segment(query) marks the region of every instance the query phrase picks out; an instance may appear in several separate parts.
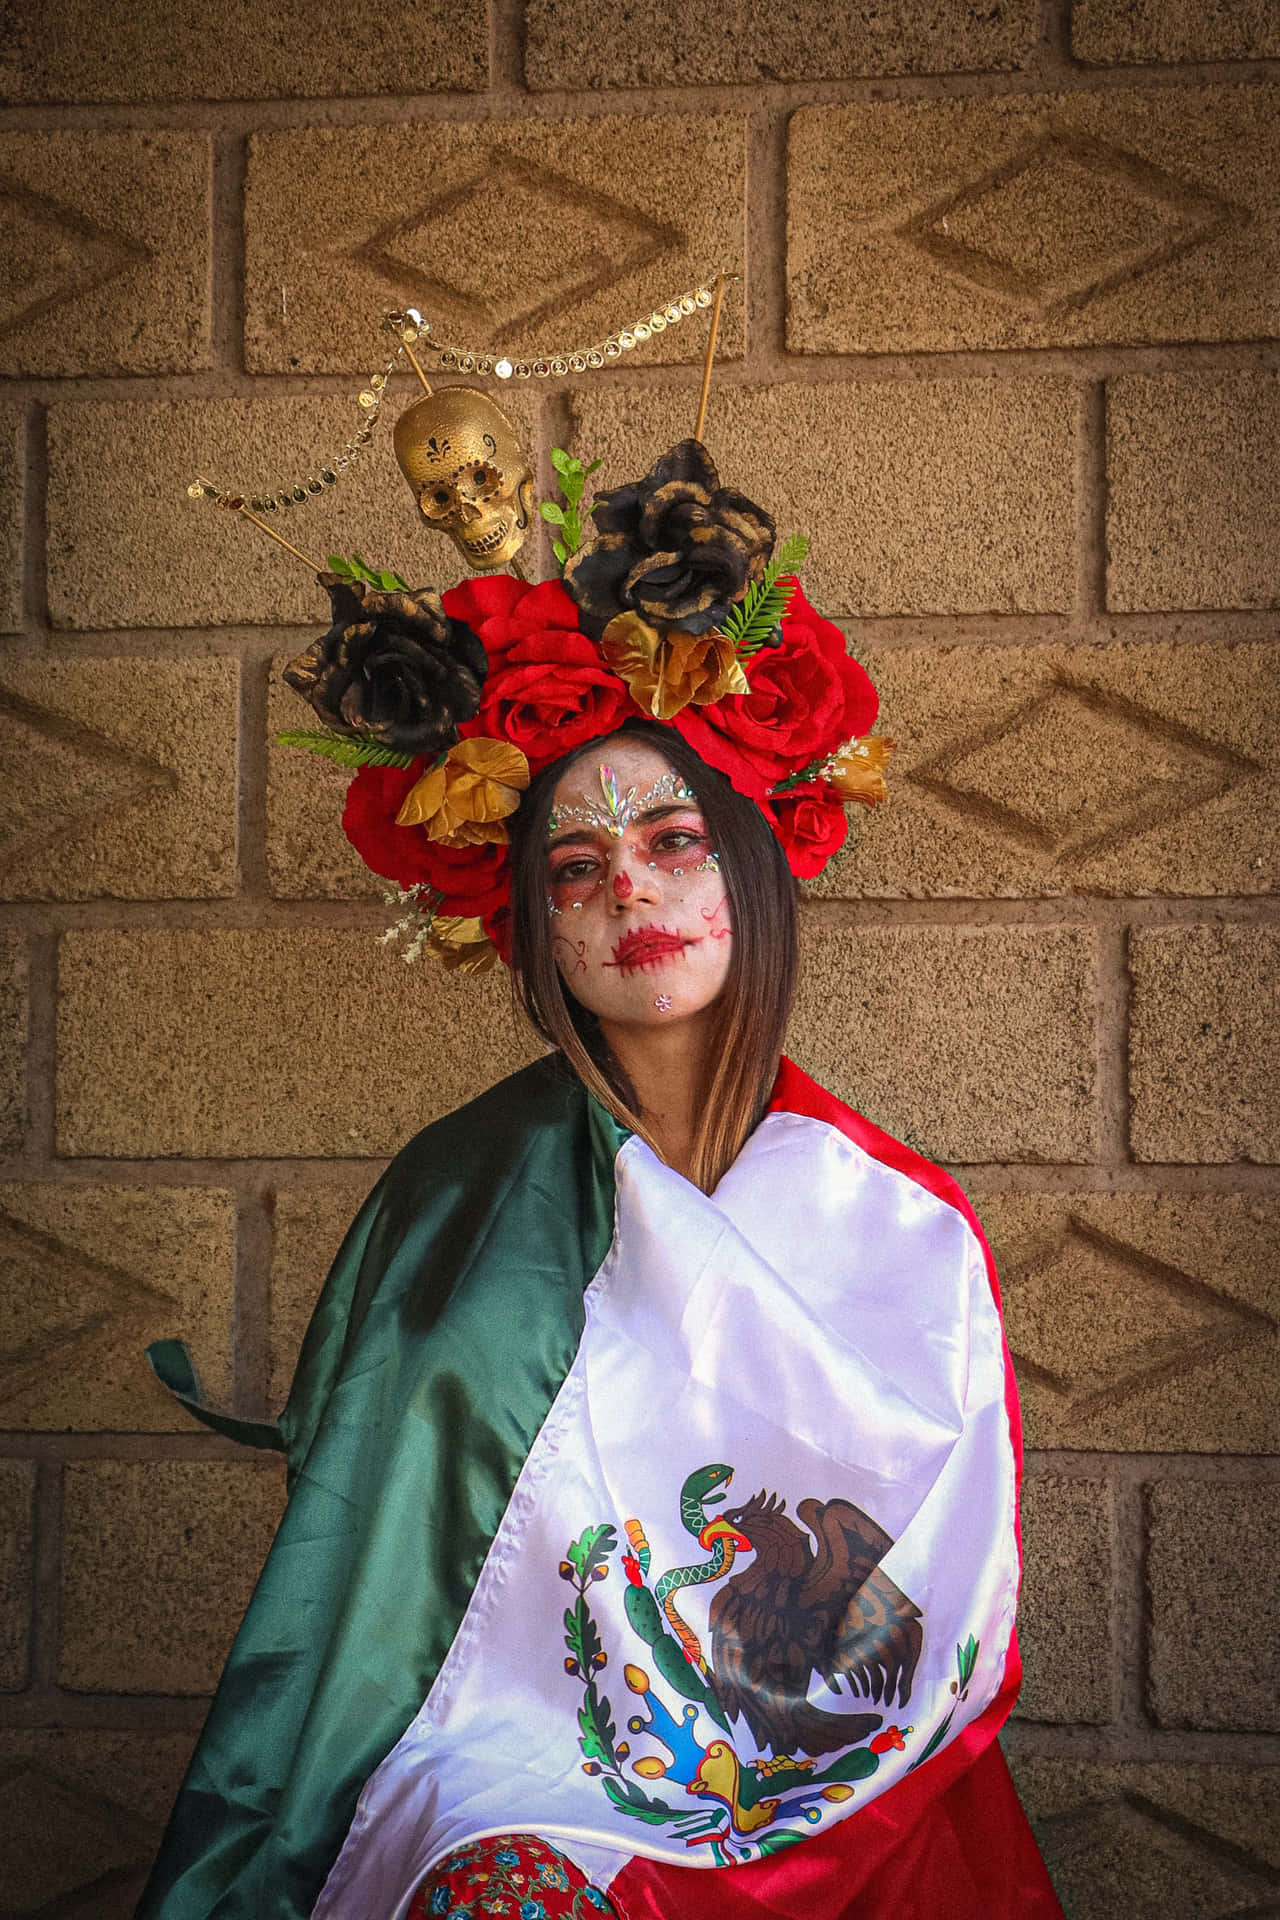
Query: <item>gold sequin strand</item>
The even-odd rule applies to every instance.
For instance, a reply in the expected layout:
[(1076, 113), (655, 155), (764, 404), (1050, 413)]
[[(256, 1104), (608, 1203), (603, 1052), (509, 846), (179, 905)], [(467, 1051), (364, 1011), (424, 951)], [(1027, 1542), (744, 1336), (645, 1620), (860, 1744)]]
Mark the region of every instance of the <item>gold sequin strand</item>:
[(519, 359), (504, 352), (471, 350), (449, 344), (423, 344), (433, 327), (414, 307), (385, 314), (382, 325), (399, 336), (396, 348), (381, 370), (373, 374), (358, 395), (360, 425), (341, 451), (297, 481), (274, 489), (224, 488), (198, 477), (186, 489), (192, 499), (204, 498), (224, 509), (268, 514), (306, 504), (333, 486), (372, 438), (390, 378), (406, 350), (442, 370), (503, 380), (556, 377), (597, 370), (714, 302), (712, 286), (702, 283), (654, 307), (649, 314), (591, 346)]
[[(434, 363), (440, 370), (508, 379), (559, 377), (596, 370), (713, 303), (714, 293), (708, 285), (699, 285), (665, 301), (630, 325), (588, 346), (520, 358), (504, 351), (471, 349), (452, 344), (431, 342), (420, 357), (429, 365)], [(414, 309), (388, 315), (386, 323), (400, 331), (404, 341), (413, 346), (430, 327)]]

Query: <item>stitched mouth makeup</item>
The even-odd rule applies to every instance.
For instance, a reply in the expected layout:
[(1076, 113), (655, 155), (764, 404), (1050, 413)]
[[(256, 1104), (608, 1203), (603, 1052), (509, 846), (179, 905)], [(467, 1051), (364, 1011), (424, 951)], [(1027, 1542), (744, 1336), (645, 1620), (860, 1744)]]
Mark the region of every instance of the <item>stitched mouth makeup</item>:
[(698, 937), (685, 937), (668, 928), (651, 925), (630, 931), (613, 946), (613, 959), (602, 964), (607, 968), (616, 968), (624, 977), (638, 971), (650, 971), (684, 957), (687, 947), (698, 944)]

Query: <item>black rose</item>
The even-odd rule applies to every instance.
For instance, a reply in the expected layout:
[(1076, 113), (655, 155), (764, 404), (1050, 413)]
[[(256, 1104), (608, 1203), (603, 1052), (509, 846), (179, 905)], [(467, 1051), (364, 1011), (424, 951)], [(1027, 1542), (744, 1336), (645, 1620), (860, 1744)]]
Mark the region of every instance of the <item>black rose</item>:
[(341, 733), (368, 735), (396, 751), (433, 756), (457, 741), (459, 726), (477, 713), (488, 664), (483, 644), (470, 627), (446, 614), (435, 590), (381, 591), (361, 581), (348, 582), (329, 572), (318, 576), (330, 595), (334, 625), (284, 669), (283, 680), (307, 699), (321, 720)]
[(737, 492), (720, 486), (716, 468), (702, 443), (688, 438), (660, 458), (643, 480), (597, 493), (592, 511), (599, 536), (594, 546), (567, 561), (563, 582), (581, 608), (583, 627), (598, 639), (611, 618), (632, 610), (651, 620), (698, 636), (722, 624), (731, 606), (762, 573), (772, 551), (776, 532), (772, 516)]

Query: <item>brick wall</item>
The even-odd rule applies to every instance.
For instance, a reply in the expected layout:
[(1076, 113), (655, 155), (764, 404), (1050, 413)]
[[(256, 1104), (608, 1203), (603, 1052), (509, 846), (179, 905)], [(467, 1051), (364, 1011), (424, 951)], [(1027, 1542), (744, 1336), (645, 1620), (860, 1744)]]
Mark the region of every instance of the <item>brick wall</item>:
[[(942, 0), (772, 7), (759, 0), (527, 1), (413, 0), (398, 9), (288, 0), (246, 11), (12, 0), (0, 128), (0, 215), (10, 279), (0, 310), (0, 605), (7, 888), (0, 938), (0, 1221), (7, 1301), (0, 1345), (0, 1743), (11, 1838), (1, 1869), (4, 1911), (111, 1920), (127, 1913), (280, 1504), (278, 1472), (191, 1428), (148, 1380), (147, 1340), (184, 1334), (214, 1396), (255, 1414), (279, 1402), (308, 1307), (348, 1215), (398, 1141), (528, 1055), (498, 989), (458, 989), (374, 944), (385, 913), (337, 831), (340, 779), (268, 744), (287, 708), (272, 667), (320, 627), (322, 607), (302, 567), (184, 491), (194, 471), (271, 488), (347, 437), (382, 309), (411, 299), (464, 334), (516, 345), (593, 339), (722, 262), (739, 271), (706, 435), (727, 476), (815, 537), (810, 590), (875, 674), (899, 751), (890, 809), (865, 822), (809, 901), (794, 1051), (840, 1093), (959, 1169), (998, 1247), (1027, 1410), (1026, 1694), (1006, 1743), (1074, 1915), (1274, 1913), (1280, 1900), (1280, 1546), (1276, 831), (1280, 314), (1280, 16), (1271, 0)], [(506, 394), (529, 443), (600, 455), (617, 481), (694, 423), (701, 332), (692, 322), (607, 373)], [(453, 553), (417, 530), (383, 438), (347, 481), (289, 524), (305, 549), (352, 549), (445, 585)]]

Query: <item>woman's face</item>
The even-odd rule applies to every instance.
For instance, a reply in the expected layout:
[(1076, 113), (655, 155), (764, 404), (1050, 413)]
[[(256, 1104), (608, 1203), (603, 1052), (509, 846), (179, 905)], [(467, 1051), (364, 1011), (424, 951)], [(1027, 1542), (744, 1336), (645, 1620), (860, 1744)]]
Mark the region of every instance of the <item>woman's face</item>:
[(556, 785), (548, 832), (548, 899), (556, 963), (570, 993), (605, 1024), (659, 1026), (690, 1019), (712, 1005), (725, 985), (730, 963), (732, 930), (728, 898), (701, 808), (679, 774), (654, 746), (616, 736), (579, 758)]

